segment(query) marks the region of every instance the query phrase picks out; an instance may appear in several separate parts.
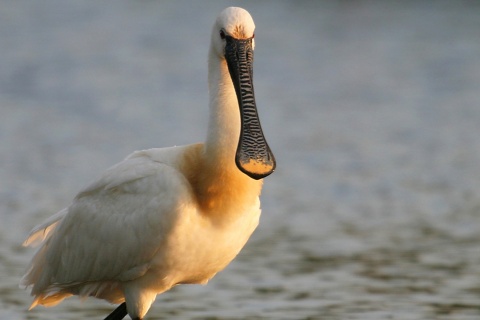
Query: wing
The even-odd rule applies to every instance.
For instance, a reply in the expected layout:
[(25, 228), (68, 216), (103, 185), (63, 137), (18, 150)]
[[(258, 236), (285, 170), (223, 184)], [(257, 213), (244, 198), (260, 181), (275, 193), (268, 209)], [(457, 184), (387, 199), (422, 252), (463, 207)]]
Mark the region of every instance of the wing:
[(55, 227), (33, 259), (30, 269), (24, 279), (24, 285), (34, 285), (32, 294), (53, 291), (53, 287), (73, 285), (86, 282), (111, 281), (128, 281), (143, 275), (148, 269), (150, 260), (161, 247), (185, 205), (192, 201), (190, 187), (184, 176), (171, 164), (184, 149), (179, 147), (174, 149), (155, 149), (138, 152), (106, 171), (102, 178), (80, 193), (62, 215), (52, 217), (49, 221), (33, 230), (31, 238), (38, 239), (47, 228)]

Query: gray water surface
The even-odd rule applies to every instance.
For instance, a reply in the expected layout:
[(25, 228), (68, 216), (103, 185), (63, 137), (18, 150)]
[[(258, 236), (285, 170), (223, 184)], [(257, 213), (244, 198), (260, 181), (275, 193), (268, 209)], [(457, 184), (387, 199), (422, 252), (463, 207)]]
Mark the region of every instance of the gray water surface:
[(150, 1), (68, 2), (49, 0), (45, 1), (3, 1), (0, 7), (0, 260), (0, 319), (101, 319), (115, 307), (101, 300), (72, 298), (55, 307), (27, 310), (32, 298), (17, 286), (34, 251), (20, 246), (31, 228), (68, 204), (76, 193), (104, 170), (135, 150), (191, 143), (204, 140), (207, 122), (206, 62), (211, 27), (218, 12), (228, 5), (239, 5), (250, 11), (256, 23), (255, 88), (262, 126), (279, 165), (276, 172), (265, 180), (261, 225), (237, 259), (206, 286), (180, 286), (158, 297), (147, 319), (416, 319), (480, 319), (480, 4), (476, 1), (243, 1), (162, 2)]

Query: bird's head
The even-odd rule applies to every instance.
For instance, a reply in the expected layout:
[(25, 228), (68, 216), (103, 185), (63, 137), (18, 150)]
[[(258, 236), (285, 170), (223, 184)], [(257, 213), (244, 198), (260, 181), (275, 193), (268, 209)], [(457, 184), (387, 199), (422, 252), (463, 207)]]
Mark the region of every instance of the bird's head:
[(255, 25), (251, 16), (246, 10), (238, 7), (230, 7), (223, 10), (218, 16), (213, 27), (212, 38), (212, 44), (217, 55), (221, 58), (225, 57), (227, 47), (229, 40), (242, 40), (250, 42), (251, 51), (253, 50), (255, 45), (254, 38)]

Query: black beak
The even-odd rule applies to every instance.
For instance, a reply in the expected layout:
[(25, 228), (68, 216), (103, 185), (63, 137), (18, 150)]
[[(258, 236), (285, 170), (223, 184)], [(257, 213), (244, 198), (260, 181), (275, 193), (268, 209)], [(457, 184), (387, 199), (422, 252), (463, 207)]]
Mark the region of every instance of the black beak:
[(274, 156), (269, 147), (263, 134), (256, 106), (253, 84), (253, 49), (252, 44), (253, 38), (245, 39), (236, 39), (230, 36), (226, 36), (225, 56), (228, 66), (229, 72), (235, 88), (241, 115), (241, 131), (236, 153), (235, 162), (240, 171), (254, 179), (261, 179), (269, 175), (275, 170), (276, 162)]

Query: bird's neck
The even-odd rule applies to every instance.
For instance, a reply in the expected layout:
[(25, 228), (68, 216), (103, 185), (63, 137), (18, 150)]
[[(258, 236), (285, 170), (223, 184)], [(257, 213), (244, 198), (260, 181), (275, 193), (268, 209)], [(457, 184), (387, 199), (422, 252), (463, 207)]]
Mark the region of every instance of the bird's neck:
[(241, 124), (239, 107), (233, 83), (229, 74), (226, 62), (210, 54), (209, 65), (209, 73), (210, 113), (208, 135), (205, 143), (200, 151), (202, 160), (197, 175), (193, 175), (192, 184), (197, 191), (196, 194), (204, 212), (211, 214), (221, 213), (227, 217), (229, 212), (234, 215), (243, 212), (240, 207), (253, 205), (260, 193), (262, 181), (252, 179), (240, 171), (235, 164), (235, 155), (240, 133)]
[(228, 69), (227, 63), (224, 59), (220, 59), (211, 51), (209, 57), (208, 73), (209, 87), (209, 97), (210, 111), (208, 131), (205, 147), (206, 155), (216, 163), (220, 163), (224, 166), (230, 167), (230, 165), (235, 166), (234, 160), (240, 134), (241, 121), (237, 97)]

